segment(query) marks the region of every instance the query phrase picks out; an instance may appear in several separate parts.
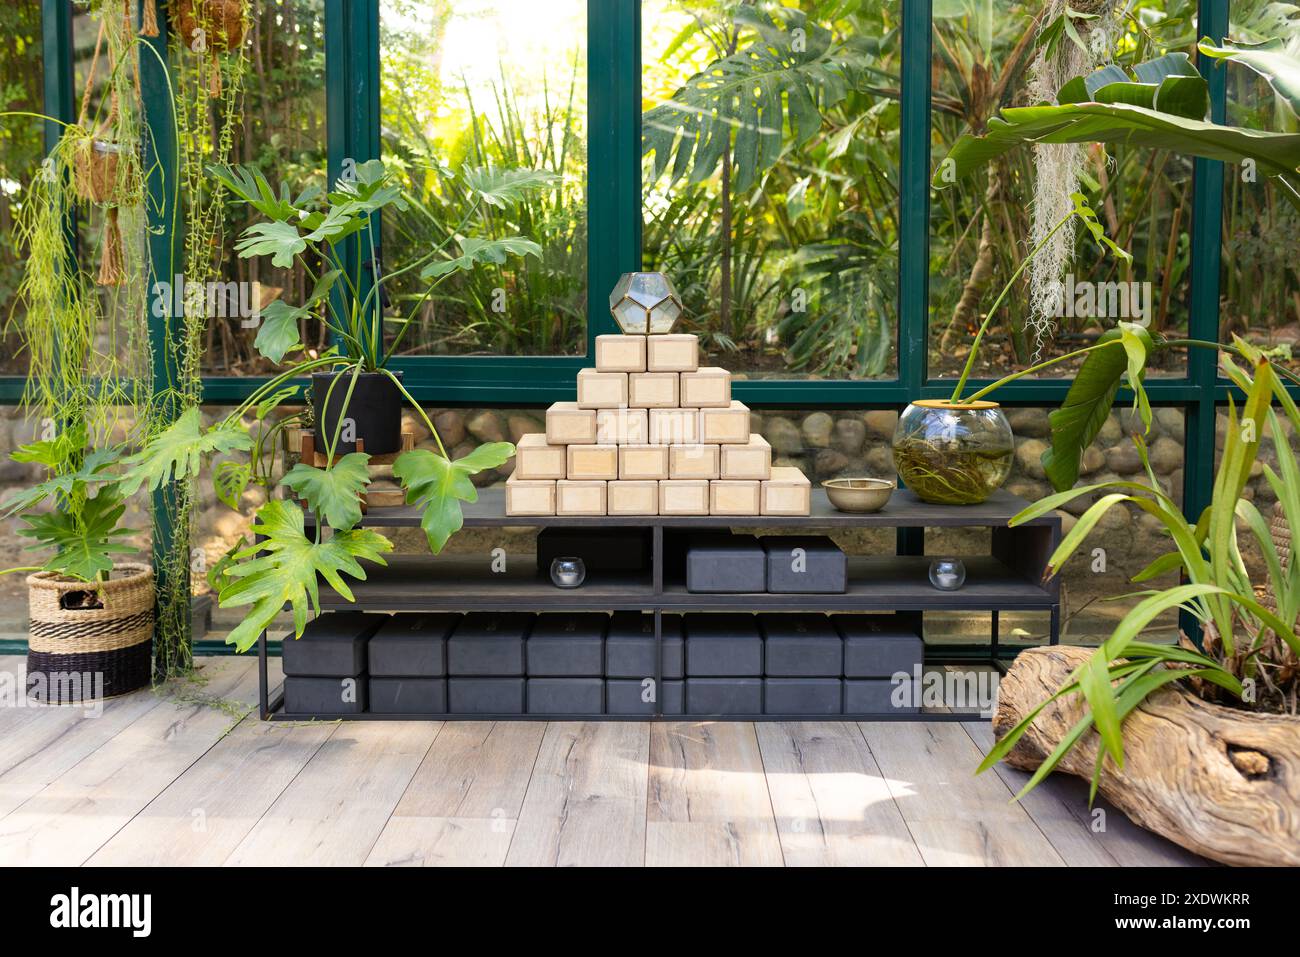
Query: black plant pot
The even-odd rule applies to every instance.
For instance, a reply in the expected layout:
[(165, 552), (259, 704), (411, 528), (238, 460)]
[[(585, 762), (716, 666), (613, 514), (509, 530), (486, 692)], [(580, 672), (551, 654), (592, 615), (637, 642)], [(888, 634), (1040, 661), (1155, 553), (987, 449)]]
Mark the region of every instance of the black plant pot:
[[(312, 374), (315, 446), (318, 451), (325, 452), (341, 418), (343, 423), (335, 450), (336, 455), (346, 454), (357, 450), (357, 440), (362, 441), (362, 451), (372, 455), (395, 453), (401, 450), (401, 429), (402, 395), (395, 383), (385, 373), (363, 373), (357, 376), (350, 400), (345, 404), (353, 372), (328, 372)], [(329, 388), (337, 377), (331, 395)], [(329, 393), (329, 408), (324, 407)]]

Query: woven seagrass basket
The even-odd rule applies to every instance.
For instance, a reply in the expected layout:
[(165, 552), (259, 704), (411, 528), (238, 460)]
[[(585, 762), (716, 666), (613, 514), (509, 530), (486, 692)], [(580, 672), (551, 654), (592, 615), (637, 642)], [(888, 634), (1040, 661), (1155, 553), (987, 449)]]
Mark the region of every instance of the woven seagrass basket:
[(121, 695), (149, 685), (151, 674), (151, 644), (154, 628), (155, 591), (151, 567), (142, 564), (119, 563), (108, 581), (92, 584), (64, 578), (48, 571), (29, 575), (30, 628), (27, 666), (29, 695), (38, 700), (56, 704), (72, 704), (97, 698)]

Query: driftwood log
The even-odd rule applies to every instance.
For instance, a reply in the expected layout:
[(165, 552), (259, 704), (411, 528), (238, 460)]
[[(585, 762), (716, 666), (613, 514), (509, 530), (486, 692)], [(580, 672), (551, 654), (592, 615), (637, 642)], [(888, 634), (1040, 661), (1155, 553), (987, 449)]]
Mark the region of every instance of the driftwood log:
[[(1300, 717), (1248, 713), (1209, 703), (1173, 686), (1164, 687), (1131, 712), (1123, 724), (1125, 765), (1119, 770), (1108, 758), (1100, 782), (1100, 793), (1140, 825), (1212, 860), (1235, 865), (1300, 865)], [(1034, 648), (1019, 655), (1000, 685), (993, 730), (999, 738), (1020, 722), (1031, 709), (1057, 690), (1075, 668), (1091, 654), (1088, 648)], [(1029, 772), (1037, 768), (1073, 724), (1084, 714), (1086, 706), (1081, 696), (1071, 696), (1044, 709), (1005, 759), (1010, 765)], [(1090, 780), (1101, 741), (1094, 730), (1079, 741), (1056, 768)]]

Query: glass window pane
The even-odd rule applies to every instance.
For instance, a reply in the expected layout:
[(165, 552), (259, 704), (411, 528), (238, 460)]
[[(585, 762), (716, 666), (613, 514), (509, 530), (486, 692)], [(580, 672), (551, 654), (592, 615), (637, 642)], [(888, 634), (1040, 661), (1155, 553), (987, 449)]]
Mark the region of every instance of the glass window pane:
[[(15, 216), (22, 203), (26, 187), (39, 170), (44, 151), (42, 122), (34, 118), (10, 117), (0, 124), (0, 329), (4, 328), (10, 318), (22, 274), (24, 258), (14, 226)], [(42, 76), (41, 6), (39, 0), (19, 0), (0, 9), (0, 29), (6, 39), (0, 46), (0, 111), (44, 112)], [(18, 336), (11, 334), (0, 339), (0, 374), (21, 374), (28, 366)]]
[[(698, 333), (709, 361), (751, 378), (891, 378), (897, 374), (897, 319), (900, 6), (880, 0), (820, 6), (809, 16), (792, 4), (647, 0), (642, 5), (643, 177), (643, 267), (671, 275), (683, 296), (687, 314), (680, 327)], [(720, 107), (729, 122), (696, 123)]]
[[(1300, 247), (1300, 213), (1282, 196), (1273, 180), (1258, 174), (1250, 165), (1226, 165), (1223, 203), (1220, 334), (1226, 342), (1235, 334), (1262, 345), (1279, 348), (1278, 355), (1300, 368), (1300, 264), (1293, 252)], [(1264, 80), (1245, 66), (1233, 63), (1218, 67), (1226, 72), (1227, 123), (1261, 130), (1295, 131), (1297, 121)], [(1235, 0), (1230, 7), (1229, 37), (1250, 43), (1280, 37), (1293, 57), (1300, 57), (1300, 12), (1293, 6), (1257, 0)]]
[[(247, 61), (244, 68), (242, 122), (235, 126), (230, 161), (258, 168), (274, 186), (284, 183), (293, 194), (310, 185), (326, 185), (326, 125), (324, 59), (324, 0), (274, 0), (252, 5), (251, 28), (245, 42)], [(227, 203), (219, 226), (216, 261), (220, 281), (240, 283), (245, 302), (264, 306), (278, 298), (295, 305), (306, 301), (313, 282), (300, 262), (287, 270), (273, 266), (268, 257), (240, 258), (233, 253), (234, 241), (261, 216), (244, 203)], [(253, 347), (258, 327), (228, 310), (228, 317), (214, 316), (209, 319), (203, 371), (205, 375), (265, 375), (276, 368)], [(304, 319), (299, 333), (307, 347), (325, 347), (328, 338), (322, 322)]]
[[(1059, 278), (1058, 306), (1049, 317), (1054, 327), (1038, 356), (1045, 360), (1086, 346), (1119, 318), (1148, 319), (1153, 330), (1184, 334), (1188, 323), (1192, 158), (1143, 148), (1084, 146), (1078, 149), (1079, 178), (1109, 236), (1133, 256), (1131, 267), (1102, 251), (1079, 229)], [(1022, 146), (947, 188), (932, 190), (929, 325), (929, 373), (934, 378), (957, 377), (966, 362), (974, 334), (997, 295), (1029, 252), (1035, 181), (1050, 183), (1068, 170)], [(982, 129), (1002, 107), (1029, 105), (1037, 99), (1030, 86), (1041, 5), (1008, 0), (979, 4), (945, 0), (935, 5), (932, 148), (935, 164), (940, 163), (961, 133)], [(1109, 59), (1127, 68), (1169, 51), (1195, 52), (1195, 0), (1138, 0), (1117, 25)], [(1004, 301), (977, 358), (974, 376), (994, 378), (1031, 364), (1037, 351), (1031, 325), (1029, 283), (1026, 273)], [(1184, 375), (1185, 353), (1163, 352), (1152, 367), (1152, 374)], [(1069, 363), (1043, 371), (1046, 378), (1069, 375)]]
[[(459, 255), (458, 238), (495, 239), (522, 237), (540, 245), (540, 255), (510, 255), (503, 264), (485, 263), (451, 277), (431, 292), (415, 271), (389, 284), (393, 315), (417, 317), (400, 348), (403, 355), (584, 355), (586, 350), (587, 242), (586, 189), (587, 92), (586, 3), (582, 0), (456, 0), (384, 0), (380, 5), (382, 147), (385, 161), (403, 167), (421, 209), (386, 212), (383, 227), (385, 269), (401, 268), (445, 242)], [(463, 186), (466, 170), (491, 167), (496, 170), (544, 170), (556, 175), (557, 184), (496, 205), (473, 201)]]

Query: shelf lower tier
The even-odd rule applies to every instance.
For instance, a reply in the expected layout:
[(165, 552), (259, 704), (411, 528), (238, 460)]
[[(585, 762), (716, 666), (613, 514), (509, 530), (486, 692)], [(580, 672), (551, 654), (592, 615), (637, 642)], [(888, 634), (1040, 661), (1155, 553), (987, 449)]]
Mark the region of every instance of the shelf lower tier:
[(967, 582), (961, 590), (947, 593), (934, 588), (928, 581), (929, 558), (916, 556), (851, 557), (848, 561), (849, 589), (843, 594), (690, 593), (682, 582), (666, 582), (662, 592), (656, 593), (650, 575), (592, 575), (581, 588), (559, 589), (537, 571), (534, 556), (519, 556), (504, 573), (492, 573), (487, 559), (438, 558), (395, 556), (386, 567), (367, 566), (368, 580), (351, 584), (354, 601), (349, 601), (327, 586), (321, 589), (321, 608), (378, 611), (578, 610), (751, 611), (802, 610), (828, 611), (919, 610), (1050, 610), (1058, 601), (1055, 591), (1028, 580), (993, 557), (966, 558)]

